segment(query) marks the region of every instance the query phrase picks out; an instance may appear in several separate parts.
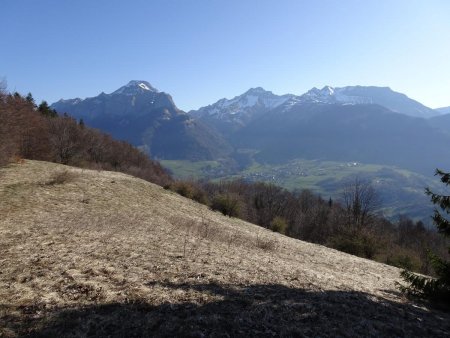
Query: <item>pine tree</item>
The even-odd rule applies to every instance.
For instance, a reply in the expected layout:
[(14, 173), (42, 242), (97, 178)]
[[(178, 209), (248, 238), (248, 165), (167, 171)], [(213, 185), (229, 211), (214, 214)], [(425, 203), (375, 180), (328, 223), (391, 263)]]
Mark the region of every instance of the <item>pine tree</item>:
[(42, 101), (40, 105), (38, 106), (38, 110), (42, 115), (53, 118), (58, 116), (57, 112), (53, 109), (51, 109), (46, 101)]
[[(431, 300), (444, 302), (450, 304), (450, 261), (444, 259), (433, 253), (429, 253), (429, 259), (437, 278), (428, 277), (416, 274), (406, 270), (401, 273), (402, 277), (409, 285), (401, 287), (402, 291), (408, 294), (430, 299)], [(433, 192), (428, 188), (425, 193), (431, 197), (431, 201), (441, 209), (435, 208), (434, 214), (432, 218), (434, 223), (437, 227), (438, 232), (444, 236), (450, 239), (450, 221), (443, 216), (443, 213), (450, 214), (450, 195), (440, 195)], [(450, 174), (437, 169), (435, 175), (440, 176), (440, 180), (448, 187), (450, 184)], [(449, 253), (450, 255), (450, 246)]]
[(26, 99), (26, 101), (33, 105), (33, 107), (37, 108), (36, 107), (35, 101), (31, 93), (28, 93), (25, 99)]

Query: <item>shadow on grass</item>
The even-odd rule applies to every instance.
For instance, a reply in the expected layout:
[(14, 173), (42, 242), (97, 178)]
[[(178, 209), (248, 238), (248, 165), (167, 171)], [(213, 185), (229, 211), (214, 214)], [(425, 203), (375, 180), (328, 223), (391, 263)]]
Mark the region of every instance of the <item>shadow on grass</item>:
[(149, 287), (164, 287), (168, 292), (177, 291), (202, 294), (198, 302), (167, 303), (157, 306), (141, 302), (115, 303), (54, 310), (44, 315), (39, 319), (33, 319), (33, 313), (43, 310), (29, 308), (21, 311), (32, 315), (19, 317), (4, 317), (10, 330), (18, 332), (21, 336), (40, 337), (138, 337), (146, 336), (169, 337), (181, 336), (186, 337), (248, 337), (253, 336), (264, 337), (283, 336), (287, 337), (310, 336), (334, 337), (339, 336), (386, 336), (401, 337), (405, 336), (428, 337), (432, 336), (441, 337), (446, 336), (450, 331), (450, 317), (448, 313), (430, 311), (408, 304), (395, 303), (360, 292), (329, 291), (321, 292), (311, 292), (279, 285), (221, 286), (214, 284), (194, 284), (148, 283)]

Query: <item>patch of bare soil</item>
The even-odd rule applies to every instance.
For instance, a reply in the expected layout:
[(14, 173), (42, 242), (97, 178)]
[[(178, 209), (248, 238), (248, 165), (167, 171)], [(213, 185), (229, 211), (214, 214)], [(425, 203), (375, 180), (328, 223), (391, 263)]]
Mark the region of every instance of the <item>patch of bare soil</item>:
[(0, 170), (0, 336), (67, 337), (105, 336), (112, 337), (154, 336), (168, 337), (179, 336), (203, 337), (212, 336), (321, 336), (325, 337), (348, 336), (447, 336), (450, 331), (450, 314), (405, 300), (398, 292), (394, 282), (400, 281), (398, 269), (316, 245), (292, 239), (236, 219), (225, 217), (198, 204), (147, 182), (119, 173), (84, 170), (39, 161), (27, 161)]

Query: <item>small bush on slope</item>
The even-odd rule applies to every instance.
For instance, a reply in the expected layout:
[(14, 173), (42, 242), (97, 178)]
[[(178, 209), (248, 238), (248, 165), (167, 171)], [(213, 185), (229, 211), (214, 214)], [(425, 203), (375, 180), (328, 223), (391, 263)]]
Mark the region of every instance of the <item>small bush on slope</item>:
[(281, 217), (277, 216), (275, 216), (270, 225), (271, 230), (278, 232), (282, 234), (285, 234), (287, 227), (287, 223), (285, 219)]
[(238, 195), (230, 193), (226, 194), (219, 194), (214, 197), (211, 204), (211, 209), (220, 211), (223, 214), (227, 216), (234, 217), (240, 217), (242, 213), (242, 203)]
[(58, 185), (63, 184), (69, 182), (73, 180), (75, 175), (73, 172), (69, 172), (68, 170), (62, 170), (53, 174), (49, 181), (46, 182), (45, 185)]
[(197, 183), (189, 181), (176, 181), (164, 187), (168, 189), (177, 193), (180, 195), (198, 202), (205, 205), (209, 205), (209, 201), (208, 197), (206, 193)]

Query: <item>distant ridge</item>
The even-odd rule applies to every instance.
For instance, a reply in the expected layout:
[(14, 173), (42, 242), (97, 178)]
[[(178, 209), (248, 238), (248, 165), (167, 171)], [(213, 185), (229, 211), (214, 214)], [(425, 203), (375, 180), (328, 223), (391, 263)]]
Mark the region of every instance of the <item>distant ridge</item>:
[(385, 107), (395, 112), (411, 116), (427, 118), (434, 116), (439, 115), (437, 111), (427, 107), (401, 93), (396, 92), (388, 87), (362, 86), (332, 87), (326, 86), (321, 89), (314, 88), (299, 96), (288, 94), (280, 96), (274, 94), (259, 87), (251, 89), (241, 95), (229, 100), (222, 99), (213, 104), (188, 112), (197, 118), (206, 118), (210, 120), (214, 118), (229, 122), (234, 121), (238, 124), (242, 125), (251, 120), (265, 111), (276, 108), (281, 105), (285, 105), (287, 111), (293, 106), (299, 104), (350, 104), (354, 105), (363, 104), (377, 104)]
[(229, 100), (222, 99), (211, 105), (189, 112), (193, 117), (219, 130), (238, 151), (242, 148), (249, 157), (245, 163), (285, 163), (296, 158), (317, 159), (339, 161), (357, 161), (368, 163), (392, 165), (429, 175), (439, 166), (446, 167), (450, 166), (450, 153), (445, 144), (450, 143), (450, 133), (439, 132), (436, 125), (430, 123), (440, 113), (387, 87), (361, 86), (352, 86), (337, 88), (326, 86), (321, 89), (314, 88), (299, 96), (290, 94), (279, 96), (260, 88), (254, 88), (241, 95)]
[(234, 131), (244, 126), (259, 116), (281, 105), (294, 98), (296, 95), (288, 94), (279, 96), (267, 91), (260, 87), (250, 89), (244, 93), (229, 100), (224, 98), (211, 105), (195, 110), (188, 112), (191, 116), (204, 121), (208, 124), (213, 126), (225, 134), (229, 134), (229, 130)]

